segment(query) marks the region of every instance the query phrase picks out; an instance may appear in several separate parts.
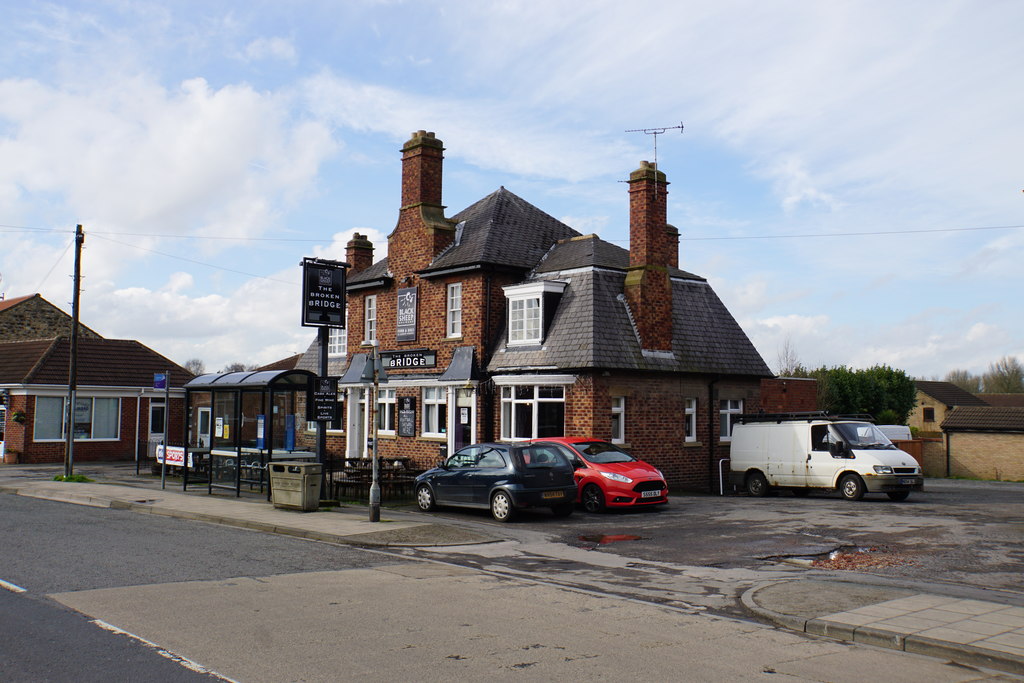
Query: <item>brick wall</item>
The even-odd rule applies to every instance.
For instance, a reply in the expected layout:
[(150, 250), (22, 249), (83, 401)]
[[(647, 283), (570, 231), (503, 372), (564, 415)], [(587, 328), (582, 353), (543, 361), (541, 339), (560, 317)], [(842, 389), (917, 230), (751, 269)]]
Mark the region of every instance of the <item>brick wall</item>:
[(955, 476), (1002, 481), (1024, 481), (1024, 433), (1001, 433), (955, 432), (946, 434), (950, 448), (950, 475)]
[(817, 401), (817, 383), (815, 379), (792, 378), (774, 378), (770, 379), (762, 379), (760, 385), (760, 407), (764, 412), (773, 413), (806, 412), (818, 410)]

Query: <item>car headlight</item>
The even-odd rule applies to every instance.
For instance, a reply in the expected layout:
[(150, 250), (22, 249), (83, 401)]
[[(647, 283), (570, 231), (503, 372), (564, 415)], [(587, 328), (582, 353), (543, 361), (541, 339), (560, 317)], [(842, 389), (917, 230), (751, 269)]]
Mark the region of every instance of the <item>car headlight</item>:
[(632, 479), (623, 475), (617, 473), (605, 472), (601, 472), (602, 476), (609, 479), (619, 482), (629, 484), (627, 483), (632, 483)]
[(892, 466), (878, 465), (874, 465), (873, 468), (876, 474), (893, 474)]

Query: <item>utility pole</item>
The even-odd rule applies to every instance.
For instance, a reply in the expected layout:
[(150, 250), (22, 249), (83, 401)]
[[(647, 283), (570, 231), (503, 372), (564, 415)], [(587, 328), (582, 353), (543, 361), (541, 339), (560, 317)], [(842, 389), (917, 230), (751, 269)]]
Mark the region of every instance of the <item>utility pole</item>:
[(76, 228), (72, 310), (72, 326), (70, 338), (70, 351), (68, 385), (68, 404), (66, 414), (66, 446), (64, 475), (66, 479), (73, 475), (74, 425), (77, 382), (77, 353), (79, 322), (80, 288), (81, 274), (81, 252), (85, 237), (82, 225), (78, 224)]

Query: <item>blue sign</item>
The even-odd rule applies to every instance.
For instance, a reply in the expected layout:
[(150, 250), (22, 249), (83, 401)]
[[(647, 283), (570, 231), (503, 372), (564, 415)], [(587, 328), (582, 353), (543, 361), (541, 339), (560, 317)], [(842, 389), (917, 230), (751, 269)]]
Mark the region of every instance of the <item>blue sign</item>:
[(167, 385), (168, 377), (166, 373), (154, 373), (153, 388), (158, 389), (166, 389)]

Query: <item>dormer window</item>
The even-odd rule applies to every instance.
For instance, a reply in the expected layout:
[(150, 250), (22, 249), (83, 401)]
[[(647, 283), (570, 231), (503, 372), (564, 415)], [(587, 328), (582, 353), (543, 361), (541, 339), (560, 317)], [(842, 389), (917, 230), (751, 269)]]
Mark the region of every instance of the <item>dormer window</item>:
[(541, 344), (567, 283), (556, 281), (540, 281), (527, 284), (508, 286), (503, 288), (508, 304), (508, 345), (513, 346), (518, 345)]

